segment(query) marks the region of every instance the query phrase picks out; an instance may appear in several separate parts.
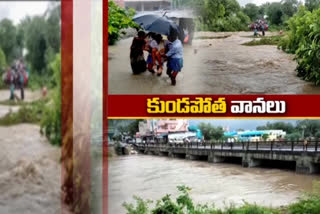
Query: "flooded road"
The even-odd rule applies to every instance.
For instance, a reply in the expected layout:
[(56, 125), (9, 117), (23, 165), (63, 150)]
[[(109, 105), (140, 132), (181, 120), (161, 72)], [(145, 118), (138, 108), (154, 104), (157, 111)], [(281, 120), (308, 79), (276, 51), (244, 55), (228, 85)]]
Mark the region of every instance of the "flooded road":
[(169, 78), (164, 74), (160, 77), (147, 72), (136, 76), (132, 75), (129, 57), (129, 49), (131, 44), (132, 38), (121, 40), (114, 46), (109, 46), (109, 93), (112, 94), (320, 94), (320, 88), (313, 85), (298, 78), (295, 71), (296, 63), (293, 59), (294, 55), (289, 55), (280, 50), (275, 46), (244, 46), (241, 44), (251, 41), (252, 32), (223, 33), (199, 32), (194, 36), (208, 39), (195, 39), (192, 46), (184, 46), (184, 67), (182, 71), (178, 76), (176, 86), (171, 86)]
[(140, 155), (113, 158), (109, 160), (109, 214), (116, 214), (126, 213), (121, 203), (126, 202), (133, 202), (132, 196), (135, 195), (147, 199), (157, 200), (169, 193), (174, 197), (177, 196), (176, 186), (181, 185), (185, 185), (192, 188), (191, 197), (198, 203), (202, 203), (214, 204), (218, 207), (222, 208), (231, 203), (238, 205), (243, 203), (243, 201), (269, 206), (279, 206), (286, 205), (296, 200), (304, 192), (311, 191), (313, 180), (320, 180), (320, 176), (301, 175), (289, 170), (254, 168), (244, 168), (240, 165), (234, 164), (214, 164), (206, 162), (196, 161), (189, 161), (181, 159), (175, 159), (163, 157)]

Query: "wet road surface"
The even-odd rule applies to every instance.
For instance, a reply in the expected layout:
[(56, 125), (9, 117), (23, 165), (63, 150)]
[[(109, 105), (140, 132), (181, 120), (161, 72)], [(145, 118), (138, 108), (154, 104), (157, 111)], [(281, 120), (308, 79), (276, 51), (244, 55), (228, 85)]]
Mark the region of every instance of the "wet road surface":
[(311, 83), (303, 81), (297, 77), (295, 69), (297, 64), (293, 60), (294, 56), (287, 54), (280, 50), (275, 46), (245, 46), (241, 44), (251, 41), (251, 32), (225, 33), (199, 32), (195, 37), (206, 37), (210, 39), (195, 39), (192, 46), (184, 46), (184, 67), (182, 71), (178, 76), (176, 86), (171, 86), (169, 78), (164, 74), (160, 77), (153, 75), (148, 71), (140, 75), (132, 75), (129, 58), (129, 49), (131, 44), (132, 38), (121, 40), (115, 45), (109, 47), (109, 93), (112, 94), (320, 94), (320, 87), (316, 87)]

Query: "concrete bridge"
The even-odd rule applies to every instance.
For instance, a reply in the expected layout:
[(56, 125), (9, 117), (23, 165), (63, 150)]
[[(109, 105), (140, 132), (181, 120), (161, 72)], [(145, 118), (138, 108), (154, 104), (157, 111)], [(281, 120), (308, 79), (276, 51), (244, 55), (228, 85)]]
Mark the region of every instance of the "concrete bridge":
[(244, 142), (228, 143), (224, 142), (208, 143), (195, 143), (173, 144), (146, 143), (134, 144), (135, 149), (141, 153), (152, 155), (167, 156), (177, 158), (183, 158), (191, 160), (205, 160), (213, 163), (232, 162), (236, 162), (241, 163), (243, 167), (256, 167), (263, 166), (267, 164), (276, 167), (279, 165), (287, 165), (295, 168), (296, 172), (301, 173), (311, 174), (320, 172), (320, 149), (318, 149), (318, 141), (311, 141), (307, 142), (303, 141), (273, 141), (271, 142)]

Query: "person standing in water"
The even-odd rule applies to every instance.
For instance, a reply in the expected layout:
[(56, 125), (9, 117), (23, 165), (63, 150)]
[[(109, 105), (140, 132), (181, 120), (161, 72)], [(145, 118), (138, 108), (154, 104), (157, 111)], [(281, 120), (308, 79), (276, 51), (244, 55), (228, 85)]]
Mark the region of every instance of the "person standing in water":
[(172, 43), (170, 46), (169, 51), (165, 54), (168, 59), (167, 65), (168, 69), (168, 74), (171, 79), (171, 81), (172, 85), (176, 85), (176, 78), (179, 72), (181, 72), (183, 65), (183, 46), (181, 42), (178, 38), (178, 36), (176, 32), (173, 32), (172, 34), (168, 36), (168, 40)]
[(132, 44), (130, 50), (130, 56), (131, 66), (133, 74), (139, 74), (146, 71), (147, 67), (147, 65), (144, 56), (144, 51), (146, 44), (146, 39), (145, 41), (146, 35), (144, 31), (139, 31), (138, 33), (138, 37), (136, 37), (133, 39)]
[[(152, 73), (158, 72), (156, 73), (158, 74), (156, 75), (161, 76), (163, 69), (163, 65), (161, 57), (160, 48), (160, 43), (161, 43), (163, 39), (161, 35), (159, 34), (152, 34), (152, 39), (149, 44), (149, 55), (147, 59), (148, 70)], [(158, 66), (157, 64), (158, 62)]]

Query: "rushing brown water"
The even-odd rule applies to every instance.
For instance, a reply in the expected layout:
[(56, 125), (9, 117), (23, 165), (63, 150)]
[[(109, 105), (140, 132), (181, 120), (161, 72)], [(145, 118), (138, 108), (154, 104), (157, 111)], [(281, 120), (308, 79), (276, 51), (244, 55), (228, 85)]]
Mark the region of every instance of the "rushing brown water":
[(7, 127), (0, 127), (0, 146), (1, 144), (0, 154), (0, 213), (21, 214), (19, 213), (56, 214), (61, 213), (61, 203), (60, 199), (61, 193), (61, 181), (60, 152), (60, 148), (52, 146), (44, 137), (40, 135), (40, 129), (38, 125), (23, 124)]
[(297, 200), (302, 193), (312, 190), (312, 183), (316, 180), (320, 180), (320, 176), (302, 175), (289, 170), (258, 168), (243, 168), (239, 165), (235, 164), (214, 164), (202, 161), (191, 161), (187, 160), (153, 156), (139, 155), (112, 158), (109, 162), (109, 214), (118, 214), (125, 213), (125, 209), (121, 206), (123, 202), (133, 202), (132, 196), (135, 195), (147, 199), (157, 200), (166, 194), (170, 194), (174, 197), (177, 196), (176, 186), (185, 185), (192, 188), (191, 197), (198, 203), (203, 203), (214, 204), (218, 207), (222, 208), (231, 203), (238, 205), (243, 203), (243, 200), (252, 203), (269, 206), (280, 206), (289, 204)]
[[(136, 76), (132, 75), (129, 58), (129, 49), (131, 44), (132, 38), (121, 40), (115, 45), (109, 47), (109, 92), (112, 94), (320, 94), (320, 88), (313, 85), (298, 78), (295, 71), (296, 63), (293, 59), (294, 55), (289, 55), (280, 50), (275, 46), (243, 46), (242, 44), (252, 40), (251, 36), (251, 32), (225, 33), (200, 32), (195, 35), (200, 37), (215, 37), (220, 39), (198, 39), (194, 41), (192, 46), (185, 46), (184, 51), (184, 67), (182, 71), (178, 76), (176, 87), (171, 86), (169, 78), (164, 74), (161, 78), (148, 72)], [(223, 39), (224, 35), (229, 37)]]

